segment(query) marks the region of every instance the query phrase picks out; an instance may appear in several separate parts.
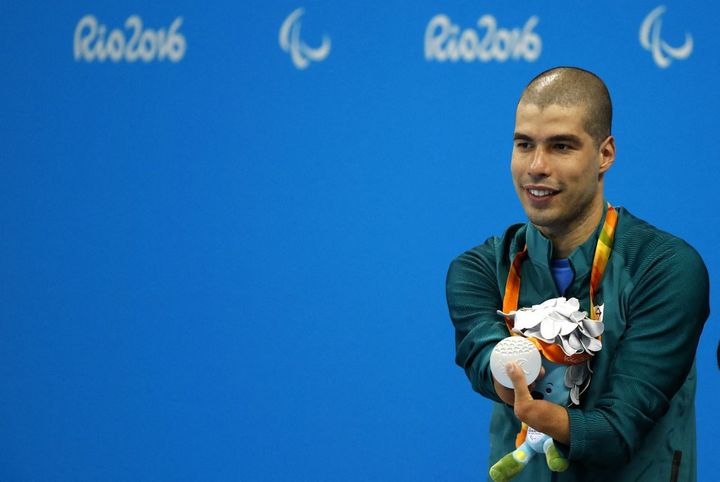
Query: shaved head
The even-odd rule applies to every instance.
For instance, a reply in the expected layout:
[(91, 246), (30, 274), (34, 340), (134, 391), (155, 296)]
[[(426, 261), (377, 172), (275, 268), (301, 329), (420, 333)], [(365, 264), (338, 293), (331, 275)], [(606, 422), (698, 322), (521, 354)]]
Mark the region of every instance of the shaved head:
[(583, 124), (586, 131), (593, 139), (597, 147), (611, 134), (612, 112), (612, 105), (608, 89), (602, 80), (596, 75), (588, 71), (574, 67), (556, 67), (543, 72), (534, 78), (526, 87), (517, 105), (526, 104), (536, 105), (542, 109), (550, 105), (558, 105), (564, 107), (585, 106), (585, 118)]

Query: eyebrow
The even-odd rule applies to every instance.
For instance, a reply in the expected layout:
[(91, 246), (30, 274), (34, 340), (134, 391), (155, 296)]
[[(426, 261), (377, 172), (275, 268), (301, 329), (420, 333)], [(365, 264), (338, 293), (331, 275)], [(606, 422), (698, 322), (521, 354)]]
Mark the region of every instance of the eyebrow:
[[(558, 134), (545, 139), (545, 142), (551, 143), (566, 142), (564, 143), (582, 144), (582, 140), (578, 136), (571, 134)], [(531, 141), (535, 140), (530, 136), (520, 132), (515, 132), (513, 140)]]
[(578, 136), (570, 134), (560, 134), (558, 135), (552, 136), (547, 139), (547, 142), (552, 143), (562, 142), (578, 144), (582, 144), (582, 140)]

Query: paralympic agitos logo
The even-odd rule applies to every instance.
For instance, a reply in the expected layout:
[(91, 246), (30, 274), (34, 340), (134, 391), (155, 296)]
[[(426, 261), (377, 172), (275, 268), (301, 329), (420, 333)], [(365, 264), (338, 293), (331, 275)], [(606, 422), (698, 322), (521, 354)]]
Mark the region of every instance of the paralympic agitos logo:
[(281, 26), (278, 37), (279, 44), (282, 49), (289, 54), (293, 63), (297, 69), (305, 69), (309, 66), (311, 61), (319, 62), (327, 58), (330, 52), (331, 42), (327, 35), (323, 35), (321, 44), (315, 48), (311, 47), (304, 42), (301, 37), (302, 16), (304, 15), (304, 8), (298, 8), (287, 17)]
[(680, 60), (688, 58), (693, 50), (693, 37), (688, 33), (685, 34), (685, 41), (680, 47), (674, 47), (670, 45), (661, 37), (662, 23), (662, 15), (666, 10), (666, 6), (659, 6), (649, 13), (642, 23), (639, 34), (640, 42), (643, 48), (651, 52), (654, 62), (661, 68), (667, 68), (673, 60)]

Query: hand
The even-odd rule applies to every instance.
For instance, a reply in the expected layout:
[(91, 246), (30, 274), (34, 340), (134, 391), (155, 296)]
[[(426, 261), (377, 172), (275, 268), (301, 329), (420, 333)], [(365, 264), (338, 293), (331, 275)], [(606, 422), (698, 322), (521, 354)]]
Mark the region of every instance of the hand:
[[(495, 391), (501, 400), (508, 405), (514, 406), (516, 402), (516, 390), (506, 387), (493, 378)], [(514, 376), (519, 379), (517, 383), (516, 382), (509, 370), (508, 375), (515, 386), (518, 382), (524, 389), (520, 391), (530, 393), (534, 388), (535, 382), (527, 386), (524, 372), (518, 368), (519, 373)], [(536, 381), (542, 378), (545, 373), (544, 367), (541, 367), (539, 374)], [(513, 365), (517, 367), (514, 363), (510, 363), (509, 366)]]
[[(565, 407), (543, 400), (536, 400), (532, 398), (531, 389), (527, 384), (524, 372), (517, 363), (511, 362), (506, 366), (506, 370), (514, 386), (514, 390), (504, 389), (513, 394), (512, 403), (516, 417), (523, 422), (541, 432), (545, 433), (561, 443), (570, 444), (569, 416)], [(541, 376), (545, 373), (541, 371)]]
[[(528, 387), (524, 371), (515, 362), (511, 362), (506, 365), (506, 371), (513, 384), (514, 389), (505, 389), (513, 395), (512, 404), (514, 408), (516, 415), (519, 419), (524, 421), (520, 414), (524, 412), (526, 407), (535, 401), (531, 395), (531, 391), (534, 386), (534, 384)], [(544, 372), (539, 375), (540, 379)]]

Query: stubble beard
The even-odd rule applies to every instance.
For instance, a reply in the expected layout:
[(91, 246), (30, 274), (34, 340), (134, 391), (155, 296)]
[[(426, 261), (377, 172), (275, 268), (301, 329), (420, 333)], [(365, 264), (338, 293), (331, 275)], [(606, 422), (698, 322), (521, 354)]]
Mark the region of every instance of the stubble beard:
[(525, 209), (527, 217), (535, 227), (549, 239), (554, 240), (570, 236), (578, 229), (581, 229), (588, 219), (592, 217), (595, 212), (595, 197), (585, 200), (579, 205), (571, 206), (566, 209), (560, 209), (554, 214), (555, 209), (536, 209), (529, 207)]

